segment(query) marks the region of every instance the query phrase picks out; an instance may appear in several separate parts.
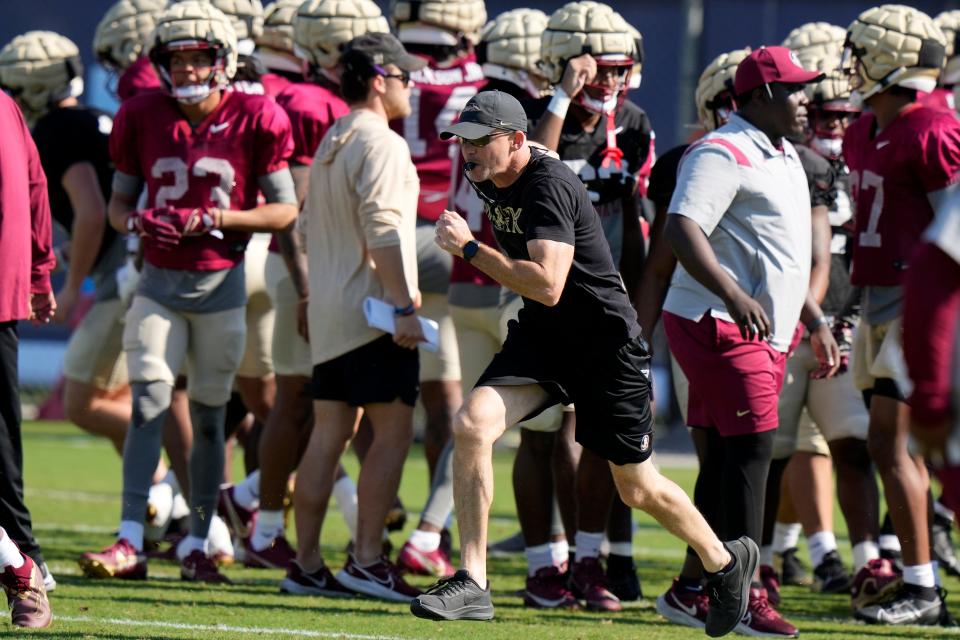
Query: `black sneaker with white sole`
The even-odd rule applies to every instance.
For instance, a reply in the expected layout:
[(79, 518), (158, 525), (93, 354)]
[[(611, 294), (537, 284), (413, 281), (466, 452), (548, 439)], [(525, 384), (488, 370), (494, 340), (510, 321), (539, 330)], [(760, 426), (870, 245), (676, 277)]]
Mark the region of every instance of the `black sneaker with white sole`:
[(734, 630), (747, 612), (752, 578), (757, 570), (759, 562), (759, 550), (755, 542), (745, 535), (737, 540), (724, 543), (734, 560), (733, 565), (729, 570), (712, 573), (705, 573), (706, 590), (709, 597), (709, 608), (704, 629), (709, 637), (720, 637)]
[(440, 580), (423, 594), (413, 599), (411, 603), (411, 612), (417, 617), (436, 621), (451, 620), (492, 620), (494, 613), (489, 585), (484, 589), (471, 577), (468, 571), (460, 569), (451, 577)]
[(286, 575), (280, 584), (280, 592), (285, 593), (303, 595), (311, 595), (338, 598), (347, 598), (356, 595), (337, 581), (328, 567), (325, 565), (312, 572), (306, 572), (295, 559), (291, 563)]
[(832, 551), (824, 555), (823, 560), (814, 570), (814, 590), (821, 593), (830, 594), (849, 594), (851, 586), (851, 577), (847, 572), (837, 551)]
[(944, 605), (939, 593), (935, 592), (932, 599), (905, 584), (892, 600), (858, 609), (854, 614), (857, 619), (872, 624), (905, 625), (939, 625), (943, 617)]

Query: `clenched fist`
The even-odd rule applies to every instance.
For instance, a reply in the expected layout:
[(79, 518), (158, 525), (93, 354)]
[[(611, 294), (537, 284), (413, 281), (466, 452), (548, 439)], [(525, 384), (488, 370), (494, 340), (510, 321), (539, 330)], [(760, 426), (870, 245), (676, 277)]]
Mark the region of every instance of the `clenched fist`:
[(455, 212), (445, 210), (436, 223), (436, 231), (435, 242), (439, 247), (455, 256), (462, 257), (462, 250), (464, 245), (475, 239), (465, 219)]

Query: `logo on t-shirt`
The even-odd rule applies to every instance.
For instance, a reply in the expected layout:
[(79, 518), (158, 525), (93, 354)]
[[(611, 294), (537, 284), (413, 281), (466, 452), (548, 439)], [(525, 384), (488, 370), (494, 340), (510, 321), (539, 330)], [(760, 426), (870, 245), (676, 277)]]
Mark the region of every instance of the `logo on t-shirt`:
[(496, 231), (513, 234), (522, 234), (523, 232), (518, 223), (520, 217), (522, 213), (522, 208), (515, 208), (507, 206), (493, 205), (485, 205), (486, 212), (488, 217)]
[(640, 450), (642, 454), (648, 451), (650, 447), (650, 438), (649, 434), (644, 434), (641, 439), (640, 444)]

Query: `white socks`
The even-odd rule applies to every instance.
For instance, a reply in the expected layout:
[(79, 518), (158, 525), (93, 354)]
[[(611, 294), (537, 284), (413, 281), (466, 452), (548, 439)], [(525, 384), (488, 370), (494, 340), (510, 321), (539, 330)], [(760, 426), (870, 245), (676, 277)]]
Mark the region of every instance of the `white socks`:
[(176, 555), (181, 562), (194, 551), (199, 550), (208, 556), (207, 541), (196, 536), (188, 535), (178, 544), (176, 551)]
[(419, 551), (426, 553), (430, 553), (435, 551), (439, 548), (441, 540), (441, 534), (438, 532), (432, 532), (415, 529), (411, 534), (409, 538), (410, 544)]
[(628, 542), (609, 542), (609, 554), (628, 557), (632, 557), (633, 551), (632, 542), (626, 541)]
[(256, 510), (259, 506), (259, 486), (260, 472), (257, 470), (250, 474), (242, 481), (234, 486), (233, 491), (233, 496), (238, 505), (248, 510)]
[(0, 539), (0, 567), (12, 566), (15, 569), (22, 567), (25, 561), (22, 554), (16, 545), (5, 531)]
[(548, 543), (550, 547), (552, 560), (554, 566), (560, 567), (569, 561), (569, 546), (566, 539), (561, 540)]
[(900, 542), (896, 535), (888, 534), (881, 534), (878, 541), (880, 549), (883, 550), (895, 552), (899, 552), (902, 550)]
[(800, 535), (802, 531), (802, 527), (800, 523), (785, 523), (777, 522), (775, 525), (773, 541), (773, 552), (781, 554), (787, 550), (798, 546)]
[(600, 550), (605, 536), (604, 531), (593, 533), (578, 530), (575, 537), (576, 555), (577, 559), (592, 558), (598, 558), (600, 554)]
[(526, 547), (525, 552), (528, 565), (528, 576), (533, 576), (541, 569), (554, 566), (550, 543), (545, 543), (534, 547)]
[(822, 531), (809, 536), (807, 539), (812, 566), (817, 568), (823, 561), (824, 556), (829, 553), (837, 550), (837, 545), (834, 533), (830, 531)]
[(773, 565), (774, 547), (771, 545), (760, 546), (759, 562), (760, 566), (767, 566), (772, 567)]
[(271, 545), (274, 539), (284, 534), (284, 519), (282, 510), (259, 510), (250, 543), (251, 547), (256, 551), (262, 551)]
[(144, 524), (135, 521), (123, 520), (120, 524), (118, 535), (118, 539), (125, 539), (138, 551), (143, 551)]
[(904, 583), (917, 586), (932, 588), (936, 586), (936, 582), (934, 574), (934, 569), (932, 563), (921, 564), (923, 565), (904, 566), (903, 573), (903, 579)]
[(349, 476), (345, 475), (336, 481), (333, 487), (332, 494), (343, 516), (345, 522), (350, 532), (350, 536), (353, 541), (356, 538), (357, 526), (357, 517), (358, 511), (356, 486), (353, 481)]
[(868, 540), (856, 544), (853, 548), (854, 572), (858, 571), (872, 560), (880, 557), (878, 543)]

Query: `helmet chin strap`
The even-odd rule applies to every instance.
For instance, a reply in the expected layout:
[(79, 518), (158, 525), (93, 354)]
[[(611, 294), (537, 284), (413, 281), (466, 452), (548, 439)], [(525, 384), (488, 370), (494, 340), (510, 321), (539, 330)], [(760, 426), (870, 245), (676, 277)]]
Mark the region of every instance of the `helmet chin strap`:
[(616, 113), (613, 109), (606, 113), (606, 148), (602, 153), (602, 157), (601, 168), (608, 169), (612, 163), (618, 171), (622, 171), (622, 161), (625, 153), (617, 146), (615, 117)]

